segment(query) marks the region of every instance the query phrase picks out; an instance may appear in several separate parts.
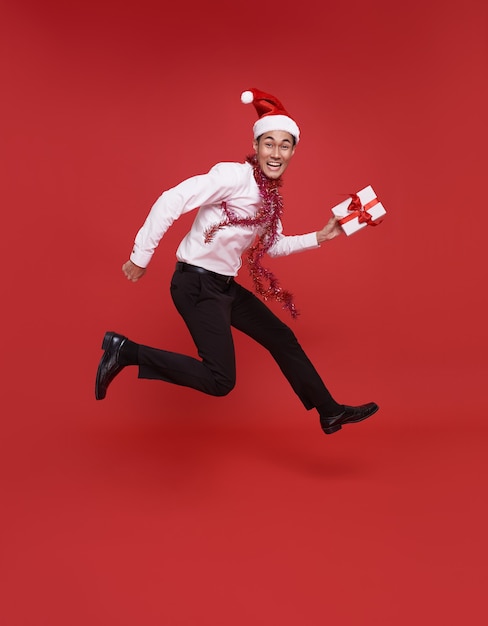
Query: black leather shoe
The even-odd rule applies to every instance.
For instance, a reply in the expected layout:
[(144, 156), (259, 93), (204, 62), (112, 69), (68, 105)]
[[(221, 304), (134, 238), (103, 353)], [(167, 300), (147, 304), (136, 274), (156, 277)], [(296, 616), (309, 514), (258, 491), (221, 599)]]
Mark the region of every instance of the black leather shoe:
[(379, 410), (377, 403), (372, 402), (358, 406), (350, 406), (344, 405), (344, 411), (336, 416), (320, 416), (320, 422), (322, 428), (326, 434), (332, 434), (341, 429), (342, 425), (360, 422), (368, 418)]
[(97, 400), (104, 399), (109, 385), (125, 366), (120, 364), (120, 349), (128, 338), (124, 336), (113, 332), (107, 332), (104, 337), (101, 348), (105, 351), (99, 363), (96, 377), (95, 394)]

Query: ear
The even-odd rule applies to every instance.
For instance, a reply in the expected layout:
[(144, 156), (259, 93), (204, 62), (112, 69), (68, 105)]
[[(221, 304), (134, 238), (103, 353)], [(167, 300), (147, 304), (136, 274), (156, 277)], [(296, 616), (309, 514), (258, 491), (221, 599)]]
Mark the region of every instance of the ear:
[(258, 152), (258, 141), (259, 140), (255, 139), (253, 141), (253, 148), (256, 153)]

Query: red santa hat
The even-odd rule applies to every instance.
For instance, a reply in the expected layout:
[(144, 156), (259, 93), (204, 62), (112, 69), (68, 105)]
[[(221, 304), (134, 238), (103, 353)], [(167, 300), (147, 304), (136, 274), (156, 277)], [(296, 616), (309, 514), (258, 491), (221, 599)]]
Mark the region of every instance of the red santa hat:
[(280, 130), (288, 132), (294, 136), (297, 144), (299, 140), (300, 132), (298, 125), (288, 113), (278, 99), (271, 95), (254, 88), (244, 91), (241, 95), (241, 101), (245, 104), (253, 103), (258, 114), (259, 118), (253, 126), (253, 131), (255, 139), (267, 131)]

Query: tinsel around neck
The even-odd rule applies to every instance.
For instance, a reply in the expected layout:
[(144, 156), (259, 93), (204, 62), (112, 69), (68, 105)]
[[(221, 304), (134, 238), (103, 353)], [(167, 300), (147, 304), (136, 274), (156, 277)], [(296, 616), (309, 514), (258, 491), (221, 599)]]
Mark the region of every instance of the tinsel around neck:
[(261, 207), (254, 216), (239, 218), (227, 207), (225, 202), (222, 203), (222, 209), (226, 218), (218, 224), (213, 225), (205, 231), (205, 242), (210, 243), (218, 230), (230, 226), (241, 226), (259, 229), (260, 233), (254, 244), (247, 251), (247, 262), (250, 274), (253, 281), (255, 291), (265, 300), (272, 299), (282, 304), (284, 309), (288, 310), (294, 319), (298, 316), (298, 312), (293, 301), (293, 295), (281, 287), (278, 280), (271, 271), (261, 266), (261, 260), (264, 255), (278, 240), (278, 227), (283, 210), (283, 200), (279, 190), (283, 183), (282, 179), (271, 179), (266, 176), (259, 165), (256, 155), (246, 157), (246, 161), (253, 167), (253, 173), (262, 201)]

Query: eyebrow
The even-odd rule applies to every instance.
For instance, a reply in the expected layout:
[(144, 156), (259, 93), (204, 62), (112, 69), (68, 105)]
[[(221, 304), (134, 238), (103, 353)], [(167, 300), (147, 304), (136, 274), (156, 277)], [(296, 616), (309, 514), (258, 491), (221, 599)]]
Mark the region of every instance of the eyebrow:
[[(272, 136), (268, 135), (263, 137), (263, 140), (267, 140), (278, 141)], [(292, 142), (287, 138), (285, 138), (280, 142), (277, 143), (284, 143), (286, 142), (291, 144)]]

